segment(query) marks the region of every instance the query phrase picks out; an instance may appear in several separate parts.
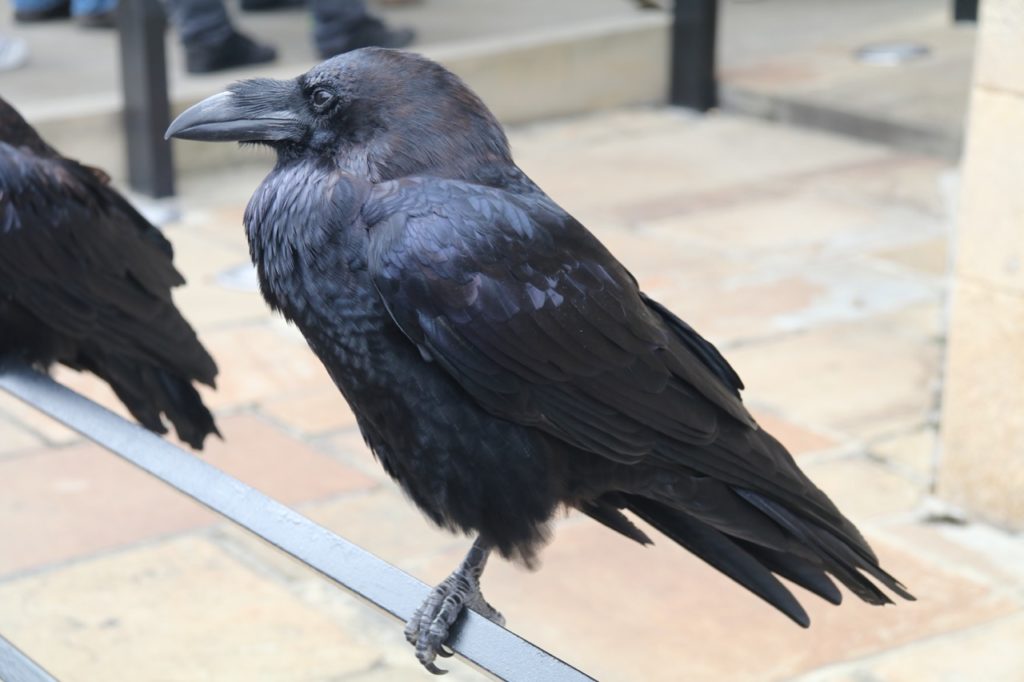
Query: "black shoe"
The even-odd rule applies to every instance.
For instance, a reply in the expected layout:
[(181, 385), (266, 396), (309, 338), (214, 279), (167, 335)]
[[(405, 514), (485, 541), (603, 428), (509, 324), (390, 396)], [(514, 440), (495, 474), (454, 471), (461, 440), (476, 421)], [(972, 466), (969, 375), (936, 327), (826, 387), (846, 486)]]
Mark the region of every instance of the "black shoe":
[(273, 47), (257, 43), (245, 35), (236, 32), (221, 44), (209, 47), (194, 47), (186, 50), (186, 70), (192, 74), (207, 73), (242, 66), (258, 64), (273, 61), (276, 57), (276, 51)]
[(19, 23), (31, 23), (68, 18), (70, 15), (70, 2), (64, 2), (50, 8), (41, 10), (19, 10), (15, 11), (15, 21)]
[(103, 12), (79, 15), (74, 17), (76, 23), (80, 26), (86, 28), (93, 28), (108, 29), (117, 27), (117, 9), (107, 11)]
[(403, 48), (413, 42), (416, 33), (411, 29), (390, 29), (379, 20), (371, 18), (344, 40), (335, 45), (320, 49), (320, 56), (325, 59), (346, 52), (365, 47)]
[(240, 4), (242, 10), (258, 12), (265, 11), (270, 11), (282, 9), (290, 9), (301, 8), (306, 4), (305, 0), (242, 0)]

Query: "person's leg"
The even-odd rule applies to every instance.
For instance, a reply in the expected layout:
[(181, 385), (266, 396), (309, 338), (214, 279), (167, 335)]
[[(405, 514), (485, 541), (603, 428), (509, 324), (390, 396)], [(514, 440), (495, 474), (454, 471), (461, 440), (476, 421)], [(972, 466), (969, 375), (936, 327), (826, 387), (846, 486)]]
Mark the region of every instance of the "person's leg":
[(297, 9), (306, 5), (306, 0), (241, 0), (240, 6), (242, 10), (259, 12), (286, 9)]
[(375, 46), (399, 48), (408, 45), (414, 38), (414, 32), (408, 29), (390, 29), (379, 19), (369, 13), (363, 0), (308, 0), (314, 19), (314, 40), (321, 57), (325, 58), (361, 47)]
[(112, 28), (116, 26), (116, 13), (118, 0), (71, 0), (71, 14), (81, 26), (96, 28)]
[(168, 17), (178, 32), (180, 39), (185, 49), (209, 47), (221, 44), (235, 33), (222, 0), (167, 0), (166, 4)]
[(191, 73), (206, 73), (234, 67), (269, 62), (277, 56), (274, 48), (257, 43), (250, 38), (238, 32), (232, 25), (222, 0), (167, 0), (168, 16), (178, 32), (186, 53), (186, 70)]
[(314, 42), (322, 57), (341, 52), (335, 48), (346, 43), (349, 37), (368, 16), (365, 4), (362, 0), (309, 0), (309, 4), (314, 20)]
[(70, 13), (70, 6), (68, 0), (13, 0), (15, 12), (15, 20), (20, 23), (28, 23), (69, 17)]

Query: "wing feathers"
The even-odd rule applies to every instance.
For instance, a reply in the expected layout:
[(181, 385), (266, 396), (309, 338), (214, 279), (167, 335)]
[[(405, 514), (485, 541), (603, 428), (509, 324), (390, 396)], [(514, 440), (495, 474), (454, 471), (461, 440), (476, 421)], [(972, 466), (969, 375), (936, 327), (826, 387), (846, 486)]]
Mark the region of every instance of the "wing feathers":
[[(390, 218), (368, 226), (370, 239), (369, 275), (396, 324), (488, 411), (502, 418), (543, 430), (577, 448), (626, 465), (643, 463), (690, 479), (694, 489), (664, 499), (631, 501), (630, 507), (656, 527), (804, 625), (807, 615), (771, 574), (773, 570), (833, 602), (839, 596), (823, 571), (828, 571), (866, 600), (877, 604), (888, 599), (860, 570), (902, 595), (908, 593), (880, 568), (858, 531), (801, 472), (787, 451), (756, 425), (738, 397), (743, 383), (716, 348), (664, 307), (640, 294), (634, 279), (589, 232), (542, 195), (514, 195), (492, 188), (429, 178), (413, 178), (377, 186), (362, 213)], [(581, 502), (583, 511), (627, 536), (639, 539), (616, 510)]]
[[(0, 337), (0, 353), (10, 349), (38, 362), (60, 361), (77, 369), (89, 369), (108, 381), (139, 421), (156, 432), (165, 431), (160, 415), (167, 415), (184, 439), (196, 446), (215, 429), (208, 411), (191, 385), (192, 379), (212, 385), (217, 367), (173, 303), (170, 289), (185, 281), (172, 265), (170, 243), (97, 175), (95, 171), (55, 154), (39, 155), (26, 148), (0, 143), (0, 299), (8, 303), (23, 331), (11, 333), (8, 347)], [(25, 338), (29, 347), (21, 347), (16, 336)]]

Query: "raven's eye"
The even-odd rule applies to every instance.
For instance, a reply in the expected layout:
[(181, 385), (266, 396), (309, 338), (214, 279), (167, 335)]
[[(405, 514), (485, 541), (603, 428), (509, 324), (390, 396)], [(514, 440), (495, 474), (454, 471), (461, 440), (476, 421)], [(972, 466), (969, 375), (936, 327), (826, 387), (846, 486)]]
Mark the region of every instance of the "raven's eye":
[(312, 102), (316, 107), (321, 108), (330, 102), (333, 98), (333, 94), (325, 89), (316, 89), (312, 95)]

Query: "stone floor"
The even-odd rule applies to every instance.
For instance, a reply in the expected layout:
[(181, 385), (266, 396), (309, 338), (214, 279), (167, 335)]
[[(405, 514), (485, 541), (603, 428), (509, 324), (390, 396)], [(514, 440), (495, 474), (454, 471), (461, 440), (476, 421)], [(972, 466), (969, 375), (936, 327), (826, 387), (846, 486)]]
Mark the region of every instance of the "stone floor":
[[(973, 56), (974, 24), (952, 24), (949, 0), (723, 0), (719, 3), (718, 66), (723, 106), (741, 112), (837, 131), (954, 159), (959, 155)], [(112, 32), (84, 30), (67, 21), (25, 26), (13, 23), (9, 13), (0, 13), (0, 33), (20, 36), (30, 44), (31, 60), (27, 68), (3, 75), (3, 95), (29, 116), (86, 119), (121, 99), (116, 35)], [(518, 36), (525, 37), (592, 23), (629, 22), (643, 12), (634, 0), (428, 0), (397, 7), (369, 0), (370, 7), (393, 24), (415, 27), (419, 36), (413, 48), (432, 54), (439, 46), (462, 46)], [(242, 13), (231, 0), (227, 4), (239, 28), (278, 47), (280, 54), (277, 64), (261, 67), (257, 74), (288, 78), (311, 67), (317, 59), (311, 44), (309, 14), (301, 10), (266, 13)], [(195, 77), (182, 72), (183, 54), (173, 32), (167, 33), (169, 87), (174, 100), (203, 97), (223, 89), (224, 82), (256, 73), (252, 68)], [(862, 46), (893, 41), (919, 42), (931, 51), (924, 58), (899, 67), (866, 65), (854, 59), (854, 52)], [(625, 77), (615, 70), (608, 74), (609, 89), (620, 87)], [(543, 97), (524, 85), (520, 97)], [(663, 7), (671, 7), (671, 0), (658, 0)]]
[[(816, 2), (812, 0), (769, 0), (746, 2), (735, 1), (723, 3), (720, 72), (722, 106), (730, 110), (832, 131), (955, 160), (960, 155), (973, 61), (976, 24), (951, 22), (951, 3), (944, 0), (860, 0), (856, 2)], [(861, 47), (900, 44), (913, 44), (927, 50), (920, 57), (901, 64), (868, 63), (855, 58)]]
[[(717, 342), (747, 382), (747, 400), (761, 422), (793, 450), (803, 467), (864, 530), (885, 563), (920, 600), (877, 609), (850, 600), (839, 609), (804, 595), (814, 626), (805, 632), (668, 541), (643, 549), (574, 514), (562, 520), (536, 574), (495, 560), (484, 577), (485, 591), (515, 631), (602, 680), (792, 680), (815, 681), (1024, 680), (1024, 540), (959, 518), (930, 500), (943, 343), (942, 326), (954, 173), (942, 162), (832, 136), (719, 114), (699, 119), (671, 110), (635, 109), (515, 129), (511, 137), (520, 163), (550, 194), (592, 228), (639, 278), (644, 287)], [(113, 457), (0, 396), (0, 631), (62, 680), (423, 680), (399, 627), (296, 563)], [(453, 568), (468, 541), (433, 530), (378, 469), (354, 428), (351, 415), (296, 332), (269, 314), (253, 291), (222, 285), (247, 256), (240, 223), (242, 208), (264, 169), (257, 166), (183, 181), (184, 220), (167, 229), (189, 283), (175, 297), (220, 364), (219, 390), (207, 393), (226, 440), (212, 443), (203, 457), (430, 583)], [(59, 370), (57, 378), (110, 406), (110, 392), (90, 378)], [(453, 679), (477, 679), (480, 674), (452, 660)]]

